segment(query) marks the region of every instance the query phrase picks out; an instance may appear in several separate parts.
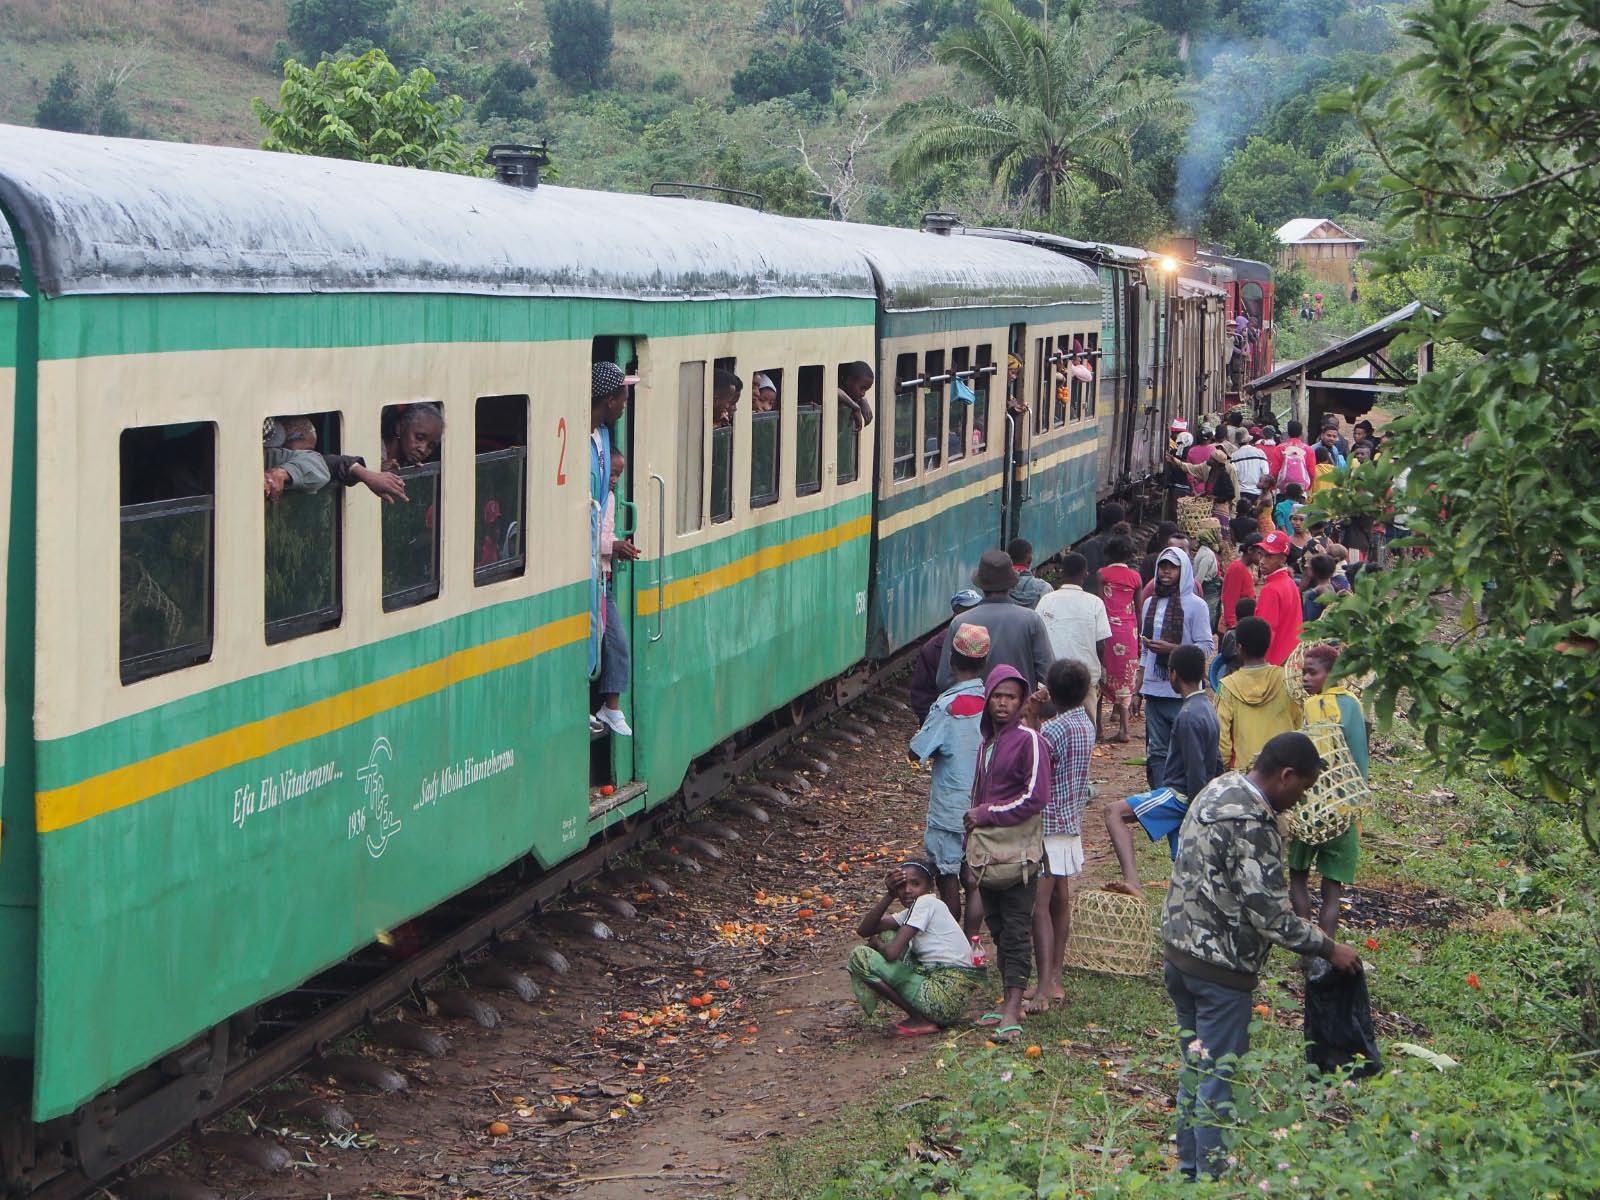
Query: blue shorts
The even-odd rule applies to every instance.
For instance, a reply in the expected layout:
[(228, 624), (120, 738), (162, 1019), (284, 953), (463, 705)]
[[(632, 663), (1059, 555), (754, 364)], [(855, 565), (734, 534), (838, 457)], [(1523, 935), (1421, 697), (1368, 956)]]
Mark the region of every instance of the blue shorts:
[(964, 856), (965, 836), (963, 832), (946, 830), (930, 826), (925, 831), (925, 848), (940, 876), (959, 876)]
[(1130, 796), (1127, 801), (1136, 819), (1152, 841), (1167, 837), (1172, 857), (1176, 857), (1178, 833), (1189, 807), (1188, 802), (1171, 788), (1165, 787)]

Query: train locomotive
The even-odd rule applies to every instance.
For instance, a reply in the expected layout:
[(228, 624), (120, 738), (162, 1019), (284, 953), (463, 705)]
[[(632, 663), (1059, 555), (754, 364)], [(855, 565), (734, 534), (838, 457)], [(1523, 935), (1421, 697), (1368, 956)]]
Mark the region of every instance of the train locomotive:
[[(0, 391), (12, 426), (0, 443), (0, 549), (6, 563), (0, 865), (0, 1187), (21, 1195), (65, 1160), (96, 1178), (183, 1128), (209, 1097), (183, 1079), (230, 1070), (230, 1022), (514, 861), (550, 869), (673, 798), (697, 759), (917, 641), (941, 622), (981, 550), (1024, 535), (1045, 558), (1092, 532), (1098, 499), (1146, 493), (1159, 479), (1170, 421), (1225, 409), (1231, 399), (1226, 324), (1241, 303), (1253, 312), (1270, 358), (1271, 280), (1250, 265), (952, 224), (916, 231), (793, 219), (702, 200), (594, 193), (254, 151), (98, 138), (0, 126)], [(643, 557), (617, 566), (616, 596), (634, 651), (628, 737), (592, 735), (591, 365), (604, 358), (638, 378), (613, 435), (626, 456), (618, 515)], [(327, 454), (359, 454), (375, 468), (396, 415), (425, 402), (443, 413), (436, 455), (404, 470), (405, 504), (334, 485), (268, 502), (261, 484), (264, 426), (292, 416)], [(778, 403), (719, 422), (711, 397), (718, 371), (771, 381)], [(836, 398), (842, 366), (872, 363), (876, 420), (858, 430)], [(164, 1125), (131, 1101), (182, 1087)]]

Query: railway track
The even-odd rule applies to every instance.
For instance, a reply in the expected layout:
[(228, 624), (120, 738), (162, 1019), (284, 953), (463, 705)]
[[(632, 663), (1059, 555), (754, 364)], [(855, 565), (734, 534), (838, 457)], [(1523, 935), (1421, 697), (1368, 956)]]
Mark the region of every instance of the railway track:
[[(605, 874), (623, 855), (672, 836), (687, 819), (722, 799), (730, 816), (757, 816), (760, 803), (788, 803), (794, 774), (772, 764), (787, 753), (805, 758), (801, 738), (814, 742), (813, 757), (827, 757), (829, 739), (851, 740), (852, 707), (873, 708), (876, 688), (910, 661), (916, 646), (883, 664), (835, 679), (742, 746), (725, 746), (701, 759), (670, 802), (606, 828), (583, 852), (546, 871), (523, 859), (403, 926), (400, 946), (371, 945), (295, 989), (241, 1014), (104, 1094), (66, 1121), (31, 1128), (32, 1144), (12, 1151), (25, 1170), (8, 1195), (29, 1200), (81, 1200), (107, 1187), (124, 1200), (203, 1200), (216, 1192), (178, 1177), (128, 1173), (173, 1142), (315, 1060), (320, 1072), (382, 1091), (387, 1082), (377, 1061), (349, 1055), (322, 1057), (332, 1042), (364, 1028), (426, 1054), (428, 1031), (379, 1018), (407, 998), (423, 999), (423, 986), (485, 947), (499, 947), (480, 976), (488, 989), (530, 986), (517, 967), (530, 959), (550, 965), (550, 953), (536, 939), (539, 919), (578, 921), (595, 919), (563, 915), (552, 905), (575, 894), (579, 884)], [(268, 1139), (223, 1133), (205, 1139), (208, 1151), (268, 1167), (287, 1151)], [(338, 1125), (337, 1105), (307, 1096), (300, 1117)], [(451, 992), (448, 1001), (473, 1018), (471, 993)], [(505, 939), (524, 926), (522, 939)]]

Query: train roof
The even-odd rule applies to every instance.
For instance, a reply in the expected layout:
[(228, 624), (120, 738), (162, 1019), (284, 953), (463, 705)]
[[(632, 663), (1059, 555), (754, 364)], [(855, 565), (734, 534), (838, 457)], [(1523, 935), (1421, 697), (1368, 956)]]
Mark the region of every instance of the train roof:
[(1100, 287), (1095, 273), (1080, 263), (1024, 245), (986, 238), (980, 230), (956, 230), (948, 235), (854, 223), (806, 221), (810, 225), (860, 252), (870, 263), (877, 281), (882, 305), (889, 312), (981, 307), (1030, 306), (1073, 301), (1100, 302)]
[(1142, 248), (1106, 242), (1084, 241), (1046, 232), (1006, 228), (975, 228), (965, 231), (974, 235), (996, 239), (1030, 244), (1081, 259), (1110, 262), (1122, 265), (1137, 265), (1159, 257), (1156, 253)]
[(0, 125), (0, 198), (18, 225), (42, 293), (197, 292), (286, 293), (364, 291), (657, 298), (874, 296), (873, 278), (859, 251), (847, 240), (821, 238), (804, 223), (725, 204), (548, 187), (520, 189), (490, 179), (262, 151), (95, 137)]

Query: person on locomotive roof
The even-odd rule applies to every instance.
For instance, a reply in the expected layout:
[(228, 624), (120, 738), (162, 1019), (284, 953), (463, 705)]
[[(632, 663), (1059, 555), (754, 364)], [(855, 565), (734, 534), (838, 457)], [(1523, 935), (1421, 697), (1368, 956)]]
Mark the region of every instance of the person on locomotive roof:
[(287, 492), (313, 493), (327, 485), (330, 479), (329, 468), (321, 455), (314, 452), (317, 438), (315, 427), (307, 417), (268, 418), (263, 429), (264, 493), (268, 501), (277, 501)]
[(733, 372), (723, 369), (717, 369), (713, 377), (712, 406), (714, 425), (720, 427), (731, 426), (743, 388), (743, 381)]
[[(1010, 594), (1019, 577), (1008, 554), (1000, 550), (984, 551), (971, 582), (985, 595), (982, 603), (953, 618), (950, 624), (951, 636), (961, 624), (969, 623), (983, 627), (992, 639), (988, 661), (990, 668), (1002, 665), (1013, 667), (1026, 681), (1026, 694), (1031, 694), (1053, 660), (1047, 631), (1043, 621), (1036, 612), (1015, 602)], [(950, 665), (950, 642), (948, 638), (941, 654), (936, 680), (941, 689), (949, 687), (952, 681)]]
[(395, 420), (391, 432), (382, 440), (382, 463), (384, 471), (395, 471), (433, 461), (437, 456), (445, 427), (445, 423), (441, 408), (433, 402), (419, 402), (404, 407)]
[(871, 423), (873, 416), (872, 406), (865, 399), (866, 393), (872, 389), (875, 379), (874, 373), (870, 365), (863, 361), (856, 361), (840, 366), (839, 373), (838, 400), (841, 406), (848, 406), (852, 422), (858, 430)]

